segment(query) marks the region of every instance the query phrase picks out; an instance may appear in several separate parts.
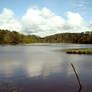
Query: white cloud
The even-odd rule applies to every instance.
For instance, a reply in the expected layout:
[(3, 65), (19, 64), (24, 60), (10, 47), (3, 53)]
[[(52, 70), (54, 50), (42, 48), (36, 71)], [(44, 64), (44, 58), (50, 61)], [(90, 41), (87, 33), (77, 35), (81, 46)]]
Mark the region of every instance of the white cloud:
[(91, 26), (92, 25), (92, 21), (90, 21)]
[(27, 32), (30, 33), (31, 33), (42, 36), (50, 35), (54, 33), (57, 33), (61, 32), (61, 28), (64, 23), (65, 22), (63, 18), (59, 16), (57, 16), (48, 9), (47, 8), (43, 8), (41, 11), (37, 9), (33, 10), (35, 9), (28, 9), (27, 13), (22, 17), (22, 19), (23, 27), (26, 27), (22, 29), (24, 30), (23, 31), (27, 33)]
[(70, 32), (80, 32), (84, 31), (89, 30), (89, 27), (87, 27), (84, 21), (82, 15), (81, 17), (79, 13), (67, 12), (66, 13), (67, 20), (66, 20), (60, 16), (55, 15), (52, 11), (46, 8), (44, 8), (41, 10), (40, 10), (36, 8), (29, 8), (24, 16), (21, 16), (23, 17), (19, 20), (18, 21), (15, 17), (14, 19), (14, 14), (12, 10), (4, 8), (3, 12), (0, 15), (0, 29), (4, 29), (15, 30), (19, 32), (21, 32), (27, 34), (31, 34), (38, 35), (43, 37), (48, 35), (57, 34), (55, 33)]
[(69, 30), (66, 32), (84, 32), (90, 29), (89, 28), (88, 26), (84, 21), (83, 17), (82, 16), (81, 17), (79, 13), (67, 12), (66, 15), (68, 19), (66, 22), (66, 23), (63, 29), (65, 30)]
[(30, 8), (34, 8), (34, 9), (39, 7), (37, 5), (33, 5), (33, 6), (28, 7)]
[(83, 18), (81, 17), (79, 13), (77, 13), (67, 12), (66, 14), (68, 18), (68, 21), (67, 21), (69, 25), (73, 26), (76, 27), (74, 26), (79, 27), (84, 24)]
[(9, 10), (11, 9), (4, 8), (2, 14), (0, 14), (0, 29), (7, 29), (12, 31), (13, 30), (14, 30), (17, 31), (15, 30), (20, 31), (21, 30), (21, 26), (19, 21), (12, 16), (14, 15), (13, 11)]

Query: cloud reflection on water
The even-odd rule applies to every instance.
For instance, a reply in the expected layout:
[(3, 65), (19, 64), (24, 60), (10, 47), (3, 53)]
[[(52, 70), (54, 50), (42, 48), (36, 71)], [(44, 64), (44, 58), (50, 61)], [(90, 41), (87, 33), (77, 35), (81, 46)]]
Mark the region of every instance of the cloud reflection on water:
[[(44, 47), (40, 46), (36, 47), (32, 46), (25, 46), (20, 48), (16, 47), (15, 46), (15, 50), (14, 47), (10, 47), (12, 48), (10, 49), (7, 47), (9, 49), (9, 53), (7, 54), (2, 54), (1, 52), (0, 61), (1, 59), (0, 64), (0, 73), (6, 74), (4, 75), (10, 77), (11, 77), (15, 75), (14, 73), (19, 74), (15, 71), (18, 71), (18, 69), (22, 69), (25, 73), (27, 77), (37, 77), (39, 76), (46, 77), (52, 74), (57, 73), (64, 73), (68, 76), (70, 76), (75, 72), (73, 72), (71, 67), (70, 62), (74, 63), (77, 67), (79, 72), (80, 70), (81, 72), (81, 69), (85, 66), (83, 66), (86, 62), (84, 61), (83, 63), (84, 58), (85, 59), (83, 55), (70, 55), (66, 54), (63, 52), (58, 52), (52, 51), (57, 48), (55, 47), (46, 47), (46, 46)], [(15, 51), (17, 52), (18, 50), (18, 52), (16, 55)], [(91, 60), (91, 58), (89, 55), (88, 58), (89, 56)], [(20, 74), (22, 73), (21, 71)]]

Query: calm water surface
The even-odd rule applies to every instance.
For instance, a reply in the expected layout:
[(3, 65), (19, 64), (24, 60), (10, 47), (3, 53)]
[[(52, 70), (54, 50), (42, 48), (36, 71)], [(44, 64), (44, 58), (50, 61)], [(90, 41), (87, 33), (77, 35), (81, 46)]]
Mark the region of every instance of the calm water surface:
[(30, 45), (22, 46), (0, 46), (0, 89), (1, 91), (0, 92), (5, 92), (1, 90), (11, 89), (13, 87), (17, 88), (19, 92), (78, 92), (78, 90), (79, 86), (75, 75), (70, 63), (72, 62), (75, 66), (79, 73), (80, 79), (82, 83), (83, 86), (81, 92), (92, 92), (92, 55), (89, 55), (67, 54), (64, 52), (60, 51), (61, 49), (78, 48), (92, 48), (92, 45), (68, 44), (47, 44), (43, 45), (39, 44), (40, 45), (34, 44)]

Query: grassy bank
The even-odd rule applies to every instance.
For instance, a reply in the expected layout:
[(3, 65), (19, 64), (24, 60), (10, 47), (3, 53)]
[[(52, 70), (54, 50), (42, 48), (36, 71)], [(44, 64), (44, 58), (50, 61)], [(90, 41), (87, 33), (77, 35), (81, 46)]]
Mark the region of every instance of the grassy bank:
[(66, 53), (69, 54), (92, 54), (92, 48), (88, 48), (82, 49), (84, 48), (80, 49), (70, 49), (66, 50)]

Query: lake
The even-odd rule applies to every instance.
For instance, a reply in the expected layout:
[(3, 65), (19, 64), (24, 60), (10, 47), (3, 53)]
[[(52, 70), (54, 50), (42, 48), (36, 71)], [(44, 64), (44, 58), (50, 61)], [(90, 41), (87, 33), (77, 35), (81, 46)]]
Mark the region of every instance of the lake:
[(80, 92), (92, 92), (92, 55), (87, 55), (71, 54), (67, 54), (61, 50), (65, 49), (74, 48), (92, 48), (92, 45), (78, 44), (32, 44), (30, 45), (31, 44), (22, 46), (20, 45), (12, 46), (6, 45), (8, 46), (0, 46), (0, 92), (7, 92), (12, 89), (12, 88), (17, 90), (19, 92), (79, 92), (79, 87), (76, 77), (73, 70), (71, 66), (71, 63), (73, 63), (75, 67), (78, 72), (82, 85), (82, 89)]

